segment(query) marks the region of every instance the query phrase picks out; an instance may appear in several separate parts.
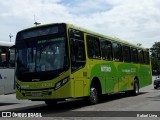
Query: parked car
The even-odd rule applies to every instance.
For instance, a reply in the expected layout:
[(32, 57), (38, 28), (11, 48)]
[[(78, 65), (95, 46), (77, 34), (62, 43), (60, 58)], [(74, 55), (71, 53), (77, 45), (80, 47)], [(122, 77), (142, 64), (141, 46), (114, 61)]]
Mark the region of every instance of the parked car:
[(155, 81), (154, 79), (154, 89), (156, 89), (160, 87), (160, 78), (159, 75)]

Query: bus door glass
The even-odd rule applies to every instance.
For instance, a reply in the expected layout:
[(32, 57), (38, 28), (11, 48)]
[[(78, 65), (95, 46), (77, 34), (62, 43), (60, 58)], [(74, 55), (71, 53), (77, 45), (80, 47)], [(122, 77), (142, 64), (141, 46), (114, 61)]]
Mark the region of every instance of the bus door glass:
[(71, 71), (73, 72), (83, 67), (84, 67), (86, 59), (85, 54), (84, 38), (83, 33), (79, 31), (71, 29), (69, 30), (70, 36), (70, 41), (71, 57), (71, 68), (72, 66)]

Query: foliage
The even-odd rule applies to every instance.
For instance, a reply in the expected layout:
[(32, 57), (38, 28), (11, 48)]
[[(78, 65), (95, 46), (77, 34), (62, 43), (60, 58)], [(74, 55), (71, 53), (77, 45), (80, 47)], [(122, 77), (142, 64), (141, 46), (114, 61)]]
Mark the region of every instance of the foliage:
[(160, 74), (160, 42), (155, 42), (152, 47), (153, 48), (150, 48), (151, 55), (152, 67), (153, 75), (155, 75)]

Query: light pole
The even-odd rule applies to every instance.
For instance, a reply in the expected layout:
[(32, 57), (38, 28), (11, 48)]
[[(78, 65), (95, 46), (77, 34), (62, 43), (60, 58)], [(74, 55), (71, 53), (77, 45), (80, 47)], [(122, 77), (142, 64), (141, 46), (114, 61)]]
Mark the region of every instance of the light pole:
[(10, 36), (10, 41), (11, 43), (11, 38), (14, 36), (10, 33), (9, 38)]
[(35, 20), (34, 25), (37, 26), (41, 24), (42, 23), (38, 23), (36, 20), (35, 15), (34, 16), (34, 22)]

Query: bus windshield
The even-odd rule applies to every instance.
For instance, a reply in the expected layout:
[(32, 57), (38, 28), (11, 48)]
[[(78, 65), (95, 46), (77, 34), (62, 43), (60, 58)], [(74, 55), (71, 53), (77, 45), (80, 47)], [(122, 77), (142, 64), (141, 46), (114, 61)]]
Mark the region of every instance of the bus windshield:
[(46, 71), (52, 71), (62, 69), (67, 67), (68, 63), (66, 52), (65, 41), (65, 37), (57, 37), (59, 38), (42, 39), (34, 41), (27, 41), (25, 40), (21, 45), (20, 43), (17, 47), (18, 56), (17, 57), (17, 69), (19, 73), (39, 72)]

